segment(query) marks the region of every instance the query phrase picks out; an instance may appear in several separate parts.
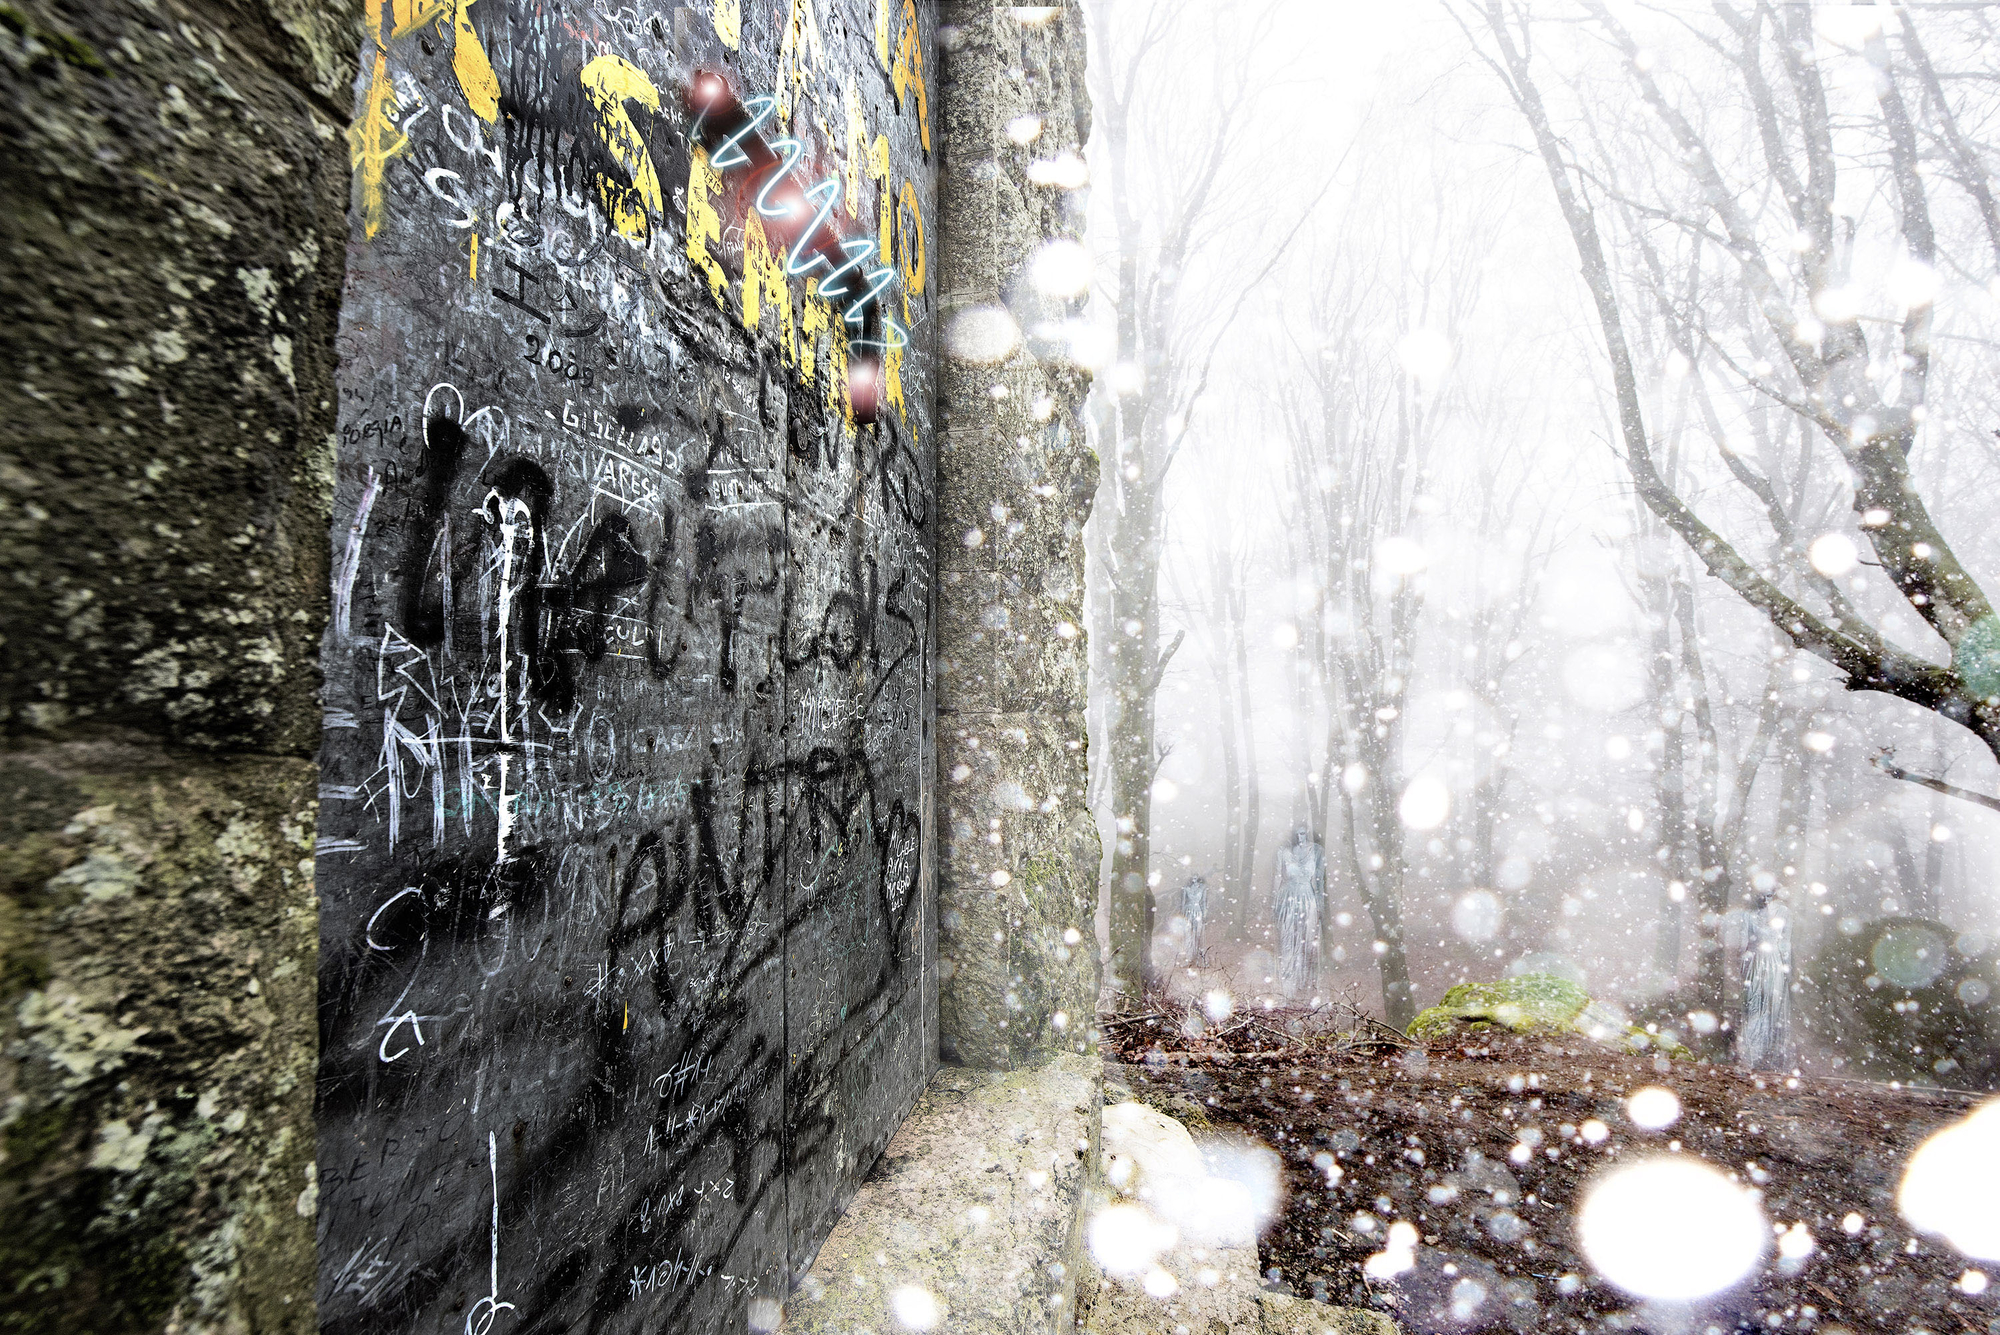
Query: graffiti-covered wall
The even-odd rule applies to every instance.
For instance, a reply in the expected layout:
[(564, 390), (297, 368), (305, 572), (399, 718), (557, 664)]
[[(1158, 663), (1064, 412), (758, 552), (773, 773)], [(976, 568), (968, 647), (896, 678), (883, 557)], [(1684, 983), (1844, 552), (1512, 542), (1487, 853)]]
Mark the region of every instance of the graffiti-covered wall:
[(372, 9), (356, 87), (352, 229), (340, 338), (341, 388), (320, 821), (319, 1317), (324, 1331), (738, 1330), (770, 1325), (781, 1297), (922, 1087), (937, 1052), (931, 879), (933, 430), (934, 13), (916, 0), (637, 0), (616, 6), (528, 0), (384, 0)]

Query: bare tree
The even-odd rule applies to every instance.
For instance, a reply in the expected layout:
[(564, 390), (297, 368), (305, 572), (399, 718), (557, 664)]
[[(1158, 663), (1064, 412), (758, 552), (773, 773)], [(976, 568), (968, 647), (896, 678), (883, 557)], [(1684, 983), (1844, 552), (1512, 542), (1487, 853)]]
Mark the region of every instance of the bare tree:
[(1553, 502), (1538, 504), (1530, 489), (1535, 475), (1491, 399), (1484, 403), (1467, 402), (1476, 439), (1492, 443), (1468, 468), (1455, 512), (1471, 514), (1467, 528), (1477, 550), (1486, 553), (1501, 551), (1511, 536), (1517, 548), (1510, 569), (1496, 569), (1487, 560), (1479, 563), (1490, 587), (1475, 587), (1473, 607), (1451, 634), (1456, 669), (1479, 713), (1469, 732), (1471, 783), (1465, 809), (1454, 825), (1469, 846), (1458, 859), (1464, 888), (1490, 888), (1496, 884), (1501, 828), (1506, 817), (1521, 710), (1510, 681), (1532, 657), (1526, 638), (1542, 575), (1558, 540)]
[[(1116, 353), (1122, 376), (1144, 378), (1113, 398), (1101, 490), (1110, 505), (1103, 507), (1102, 613), (1104, 730), (1103, 771), (1115, 828), (1107, 888), (1111, 955), (1106, 983), (1120, 1001), (1138, 996), (1152, 980), (1153, 905), (1150, 890), (1151, 791), (1159, 762), (1155, 740), (1155, 696), (1174, 649), (1161, 644), (1158, 591), (1159, 556), (1164, 535), (1164, 486), (1180, 431), (1169, 434), (1167, 417), (1178, 408), (1184, 415), (1191, 385), (1171, 354), (1182, 288), (1161, 278), (1163, 269), (1178, 277), (1211, 202), (1227, 134), (1212, 134), (1190, 183), (1147, 234), (1132, 186), (1133, 137), (1150, 129), (1146, 101), (1160, 96), (1160, 70), (1175, 23), (1173, 12), (1154, 7), (1130, 42), (1123, 42), (1113, 5), (1096, 10), (1093, 94), (1097, 124), (1095, 155), (1107, 175), (1114, 219), (1116, 251), (1110, 297), (1116, 311)], [(1225, 132), (1241, 112), (1242, 87), (1222, 98), (1218, 120)]]
[[(1401, 1028), (1417, 1013), (1405, 937), (1404, 739), (1427, 585), (1413, 534), (1432, 482), (1428, 469), (1445, 409), (1440, 392), (1449, 339), (1478, 292), (1475, 255), (1439, 198), (1412, 208), (1412, 218), (1384, 218), (1377, 246), (1359, 247), (1350, 224), (1343, 248), (1316, 273), (1303, 326), (1308, 337), (1294, 346), (1278, 395), (1292, 449), (1293, 521), (1304, 560), (1319, 582), (1324, 607), (1302, 627), (1301, 641), (1324, 694), (1328, 730), (1313, 817), (1315, 833), (1329, 839), (1338, 825), (1341, 861), (1370, 915), (1387, 1019)], [(1339, 820), (1328, 815), (1337, 792)]]
[[(1655, 939), (1654, 965), (1665, 977), (1677, 977), (1687, 908), (1696, 908), (1696, 964), (1692, 1003), (1740, 1033), (1743, 1025), (1727, 1020), (1730, 970), (1721, 926), (1732, 909), (1761, 909), (1777, 888), (1758, 851), (1772, 852), (1785, 835), (1783, 812), (1769, 838), (1750, 833), (1751, 794), (1779, 736), (1798, 736), (1820, 688), (1791, 681), (1791, 646), (1748, 640), (1759, 682), (1749, 720), (1742, 719), (1720, 655), (1702, 630), (1701, 600), (1691, 556), (1635, 491), (1634, 597), (1648, 625), (1648, 713), (1660, 736), (1660, 758), (1652, 773), (1665, 884)], [(1676, 491), (1690, 489), (1690, 443), (1701, 437), (1734, 468), (1751, 469), (1777, 533), (1766, 560), (1778, 560), (1806, 523), (1816, 481), (1803, 466), (1788, 467), (1766, 403), (1753, 400), (1747, 410), (1750, 450), (1728, 439), (1714, 397), (1699, 370), (1704, 353), (1685, 313), (1699, 307), (1701, 270), (1697, 262), (1671, 277), (1656, 249), (1642, 237), (1637, 244), (1654, 309), (1635, 313), (1631, 331), (1635, 347), (1655, 362), (1680, 368), (1657, 383), (1652, 410), (1662, 476)], [(1822, 519), (1831, 492), (1818, 498)]]
[[(1600, 0), (1582, 0), (1590, 29), (1618, 53), (1629, 90), (1667, 151), (1650, 155), (1680, 177), (1634, 185), (1601, 153), (1586, 159), (1559, 128), (1533, 72), (1534, 28), (1523, 7), (1495, 0), (1454, 7), (1468, 33), (1480, 23), (1488, 41), (1474, 43), (1525, 119), (1576, 248), (1610, 365), (1622, 460), (1645, 506), (1717, 577), (1800, 649), (1835, 667), (1847, 689), (1891, 694), (1967, 728), (2000, 757), (2000, 623), (1985, 592), (1945, 538), (1913, 480), (1910, 456), (1925, 423), (1933, 363), (1930, 294), (1913, 289), (1892, 316), (1876, 316), (1855, 295), (1851, 267), (1859, 221), (1835, 206), (1842, 173), (1865, 176), (1894, 211), (1892, 226), (1913, 275), (1935, 274), (1941, 266), (1991, 272), (1991, 260), (1941, 252), (1932, 173), (1955, 182), (1975, 203), (1994, 257), (2000, 254), (1987, 177), (1906, 14), (1897, 60), (1880, 32), (1857, 50), (1876, 78), (1875, 114), (1859, 125), (1835, 121), (1808, 6), (1716, 3), (1714, 23), (1684, 22), (1722, 88), (1668, 80), (1626, 26)], [(1673, 297), (1644, 258), (1648, 231), (1681, 238), (1704, 273), (1727, 273), (1746, 297), (1741, 327), (1685, 302), (1678, 318), (1705, 355), (1691, 373), (1778, 407), (1812, 432), (1815, 470), (1851, 481), (1851, 506), (1880, 576), (1950, 656), (1944, 664), (1895, 642), (1857, 598), (1861, 586), (1816, 566), (1770, 475), (1717, 440), (1727, 472), (1776, 540), (1769, 560), (1753, 559), (1696, 511), (1657, 462), (1658, 425), (1646, 412), (1629, 330), (1644, 312)], [(1704, 93), (1744, 107), (1748, 129), (1734, 136), (1695, 109)], [(1931, 118), (1922, 124), (1902, 93), (1905, 83), (1919, 87)], [(1636, 260), (1622, 271), (1612, 258), (1619, 243)], [(1607, 203), (1638, 220), (1620, 230)]]
[(1234, 461), (1227, 452), (1202, 451), (1193, 456), (1202, 463), (1200, 490), (1202, 502), (1221, 523), (1211, 522), (1205, 544), (1184, 549), (1182, 555), (1197, 568), (1186, 572), (1170, 561), (1167, 568), (1181, 616), (1201, 650), (1212, 687), (1221, 764), (1224, 820), (1220, 891), (1233, 905), (1233, 925), (1239, 938), (1246, 932), (1261, 814), (1261, 786), (1248, 646), (1249, 585), (1257, 554), (1256, 539), (1262, 531), (1249, 507), (1265, 499), (1243, 495)]
[[(1101, 497), (1092, 521), (1100, 526), (1098, 624), (1104, 794), (1114, 826), (1106, 887), (1110, 948), (1106, 984), (1120, 1005), (1139, 996), (1152, 978), (1151, 793), (1162, 757), (1156, 741), (1156, 694), (1180, 639), (1164, 640), (1159, 593), (1167, 484), (1224, 340), (1249, 295), (1278, 262), (1298, 225), (1265, 246), (1265, 263), (1249, 273), (1208, 262), (1227, 241), (1238, 258), (1246, 249), (1229, 202), (1254, 163), (1243, 150), (1255, 90), (1271, 78), (1258, 43), (1269, 27), (1268, 10), (1245, 23), (1232, 14), (1175, 5), (1150, 5), (1133, 32), (1121, 26), (1122, 5), (1107, 2), (1093, 7), (1092, 92), (1096, 125), (1092, 149), (1099, 187), (1109, 193), (1113, 252), (1109, 282), (1100, 289), (1115, 315), (1115, 365), (1103, 391), (1114, 395), (1103, 443)], [(1212, 81), (1211, 97), (1197, 110), (1187, 107), (1186, 81), (1198, 72)], [(1197, 289), (1189, 276), (1205, 267), (1221, 269), (1213, 291)]]

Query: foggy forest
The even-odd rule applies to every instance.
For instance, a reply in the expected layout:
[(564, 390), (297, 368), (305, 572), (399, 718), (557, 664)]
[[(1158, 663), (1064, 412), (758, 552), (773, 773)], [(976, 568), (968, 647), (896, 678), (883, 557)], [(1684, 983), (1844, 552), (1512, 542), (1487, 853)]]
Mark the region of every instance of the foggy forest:
[[(1036, 284), (1091, 296), (1082, 318), (1048, 331), (1095, 373), (1091, 423), (1102, 472), (1089, 532), (1092, 806), (1104, 835), (1105, 1042), (1196, 1111), (1280, 1139), (1293, 1115), (1203, 1055), (1374, 1042), (1431, 1075), (1399, 1077), (1413, 1102), (1472, 1092), (1402, 1038), (1498, 1033), (1551, 997), (1594, 1042), (1678, 1073), (1665, 1121), (1648, 1122), (1635, 1094), (1616, 1129), (1734, 1123), (1767, 1086), (1939, 1097), (2000, 1086), (1994, 881), (2000, 802), (2000, 622), (1993, 610), (2000, 419), (1992, 363), (2000, 332), (2000, 77), (1992, 6), (1463, 0), (1400, 6), (1093, 3), (1089, 245), (1045, 251)], [(1469, 1226), (1477, 1243), (1428, 1288), (1415, 1281), (1434, 1233), (1391, 1188), (1356, 1190), (1357, 1155), (1333, 1149), (1311, 1221), (1283, 1226), (1294, 1267), (1343, 1253), (1446, 1328), (1556, 1329), (1575, 1280), (1520, 1257), (1520, 1222)], [(1865, 1266), (1840, 1303), (1778, 1276), (1874, 1227), (1827, 1181), (1793, 1181), (1757, 1303), (1737, 1320), (1808, 1327), (1851, 1300), (1900, 1329), (1988, 1329), (1972, 1243), (1938, 1249), (1921, 1280)], [(1514, 1165), (1602, 1141), (1604, 1121), (1522, 1129)], [(1706, 1205), (1682, 1219), (1662, 1186), (1647, 1231), (1728, 1229)], [(1428, 1194), (1432, 1218), (1462, 1209), (1480, 1173), (1464, 1166)], [(1426, 1111), (1406, 1104), (1392, 1131), (1347, 1146), (1402, 1155)], [(1816, 1137), (1839, 1139), (1858, 1127), (1836, 1100), (1798, 1113)], [(1745, 1187), (1778, 1171), (1731, 1148), (1718, 1163)], [(1721, 1283), (1624, 1287), (1682, 1299), (1726, 1287)], [(1963, 1171), (1994, 1174), (1991, 1134)]]
[[(1399, 1025), (1449, 985), (1530, 964), (1567, 975), (1756, 1066), (1987, 1081), (1991, 901), (2000, 636), (1981, 578), (1996, 556), (1985, 513), (2000, 470), (2000, 430), (1986, 367), (2000, 329), (2000, 220), (1983, 162), (1984, 18), (1872, 9), (1705, 13), (1595, 5), (1559, 19), (1474, 9), (1323, 21), (1307, 8), (1108, 6), (1098, 10), (1100, 124), (1092, 148), (1095, 306), (1071, 338), (1099, 368), (1094, 413), (1103, 468), (1092, 545), (1095, 807), (1106, 830), (1111, 986), (1361, 999)], [(1860, 1052), (1872, 1016), (1812, 965), (1837, 942), (1896, 930), (1900, 958), (1937, 945), (1891, 982), (1945, 990), (1954, 1023), (1926, 1052)], [(1283, 887), (1300, 841), (1325, 889), (1316, 928), (1281, 944)], [(1758, 955), (1778, 957), (1765, 1031), (1743, 1032)], [(1053, 282), (1073, 282), (1060, 252), (1039, 261)]]

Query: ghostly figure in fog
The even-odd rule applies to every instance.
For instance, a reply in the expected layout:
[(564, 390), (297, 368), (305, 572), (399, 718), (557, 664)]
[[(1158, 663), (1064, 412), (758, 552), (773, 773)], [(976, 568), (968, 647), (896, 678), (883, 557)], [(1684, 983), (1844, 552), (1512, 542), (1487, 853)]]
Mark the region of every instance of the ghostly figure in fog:
[(1742, 954), (1743, 1012), (1737, 1035), (1737, 1063), (1752, 1070), (1779, 1070), (1789, 1068), (1793, 1060), (1790, 1028), (1792, 951), (1788, 904), (1773, 894), (1760, 907), (1742, 910)]
[(1207, 954), (1204, 942), (1204, 933), (1208, 895), (1208, 885), (1204, 875), (1198, 874), (1187, 880), (1181, 891), (1180, 914), (1187, 924), (1183, 964), (1188, 967), (1198, 967), (1207, 965)]
[(1296, 828), (1290, 843), (1279, 851), (1276, 861), (1275, 914), (1278, 931), (1280, 986), (1290, 995), (1309, 994), (1318, 984), (1326, 859), (1322, 847), (1303, 823)]

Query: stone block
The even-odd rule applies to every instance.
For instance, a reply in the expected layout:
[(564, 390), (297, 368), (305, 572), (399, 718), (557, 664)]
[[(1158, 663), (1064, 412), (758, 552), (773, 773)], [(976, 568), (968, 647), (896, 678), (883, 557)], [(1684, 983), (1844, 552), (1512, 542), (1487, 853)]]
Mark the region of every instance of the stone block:
[(1087, 1207), (1085, 1231), (1092, 1258), (1091, 1284), (1079, 1306), (1081, 1330), (1090, 1335), (1130, 1335), (1182, 1329), (1207, 1335), (1255, 1335), (1259, 1328), (1257, 1231), (1258, 1213), (1242, 1183), (1212, 1173), (1209, 1161), (1183, 1123), (1141, 1103), (1124, 1101), (1105, 1108), (1100, 1136), (1102, 1177)]
[[(1089, 919), (1101, 846), (1083, 807), (1087, 653), (1082, 606), (1084, 529), (1098, 470), (1084, 439), (1081, 411), (1089, 377), (1056, 353), (1043, 327), (1066, 316), (1071, 306), (1037, 291), (1025, 274), (1043, 248), (1081, 234), (1076, 192), (1031, 183), (1034, 163), (1078, 148), (1088, 131), (1083, 17), (1079, 6), (1024, 7), (952, 2), (941, 6), (943, 141), (939, 191), (950, 207), (940, 231), (940, 280), (946, 325), (939, 383), (939, 768), (944, 796), (940, 848), (941, 1049), (947, 1060), (1007, 1067), (1075, 1046), (1079, 1018), (1094, 1011), (1099, 967)], [(953, 321), (986, 307), (994, 324), (1020, 333), (1012, 347), (980, 350), (952, 337)]]
[(1387, 1315), (1369, 1309), (1339, 1307), (1266, 1290), (1259, 1294), (1262, 1335), (1398, 1335), (1398, 1326)]
[(1088, 684), (1080, 590), (1069, 583), (1065, 568), (1058, 566), (999, 572), (948, 569), (943, 572), (939, 630), (940, 710), (948, 716), (1029, 711), (1080, 715)]
[(310, 754), (318, 741), (317, 648), (325, 614), (335, 418), (334, 337), (343, 270), (347, 176), (345, 83), (353, 67), (359, 5), (251, 7), (225, 14), (133, 0), (66, 8), (23, 0), (0, 11), (0, 197), (7, 199), (0, 253), (0, 296), (10, 313), (0, 340), (10, 372), (0, 388), (0, 560), (10, 592), (9, 632), (0, 656), (0, 720), (9, 731), (63, 737), (114, 724), (196, 747)]
[(928, 1328), (963, 1335), (1049, 1335), (1070, 1329), (1082, 1253), (1079, 1214), (1093, 1166), (1100, 1076), (1097, 1062), (1070, 1054), (1035, 1067), (1004, 1073), (940, 1069), (837, 1225), (784, 1312), (783, 1330), (801, 1335), (832, 1335)]
[(1085, 776), (1082, 756), (1080, 716), (1023, 713), (945, 717), (939, 744), (941, 783), (940, 1045), (945, 1061), (1005, 1068), (1034, 1062), (1049, 1051), (1076, 1051), (1095, 1007), (1098, 971), (1091, 925), (1099, 851), (1095, 825), (1080, 801)]
[[(1396, 1335), (1396, 1326), (1381, 1313), (1319, 1304), (1260, 1287), (1257, 1233), (1278, 1203), (1278, 1168), (1270, 1152), (1209, 1133), (1197, 1140), (1186, 1124), (1156, 1108), (1128, 1099), (1105, 1107), (1100, 1135), (1102, 1176), (1086, 1206), (1085, 1237), (1092, 1256), (1079, 1305), (1079, 1329), (1089, 1335), (1153, 1335), (1164, 1330), (1199, 1335)], [(1106, 1092), (1115, 1098), (1129, 1092), (1113, 1075)]]
[(16, 750), (0, 757), (0, 1253), (0, 1326), (29, 1335), (77, 1331), (313, 1331), (316, 1183), (312, 1113), (317, 1040), (314, 1007), (318, 935), (312, 869), (314, 767), (302, 760), (268, 757), (210, 760), (118, 743), (81, 743)]

